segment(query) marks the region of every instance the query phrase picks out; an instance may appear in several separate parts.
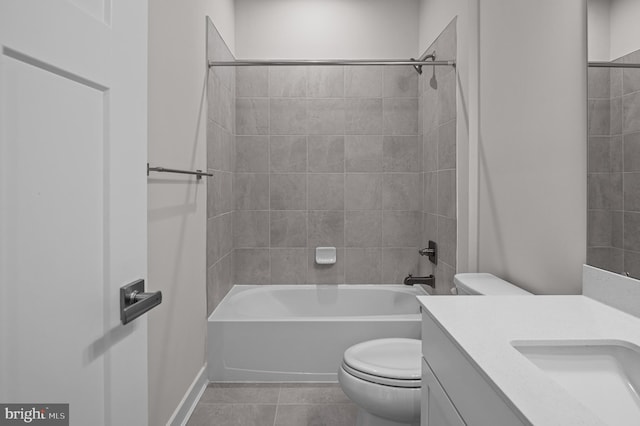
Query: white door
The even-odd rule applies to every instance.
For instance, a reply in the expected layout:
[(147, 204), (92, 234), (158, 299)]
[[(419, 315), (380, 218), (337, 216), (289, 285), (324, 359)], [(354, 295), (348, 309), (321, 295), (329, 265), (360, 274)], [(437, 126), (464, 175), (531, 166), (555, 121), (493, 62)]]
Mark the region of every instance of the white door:
[(0, 403), (69, 403), (71, 425), (147, 425), (147, 328), (144, 316), (125, 326), (120, 324), (119, 287), (146, 275), (146, 102), (147, 2), (138, 0), (0, 0)]

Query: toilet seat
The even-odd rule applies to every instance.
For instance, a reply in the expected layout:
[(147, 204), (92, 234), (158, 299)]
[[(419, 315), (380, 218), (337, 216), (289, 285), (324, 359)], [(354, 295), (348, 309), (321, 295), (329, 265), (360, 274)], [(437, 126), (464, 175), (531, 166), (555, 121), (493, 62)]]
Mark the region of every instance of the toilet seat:
[(346, 373), (358, 379), (362, 380), (376, 384), (387, 386), (402, 388), (421, 388), (421, 380), (406, 380), (389, 378), (371, 375), (354, 369), (349, 367), (346, 363), (342, 363), (342, 368)]
[(398, 338), (390, 338), (386, 339), (377, 339), (356, 344), (345, 351), (342, 368), (348, 373), (363, 380), (383, 385), (407, 388), (419, 388), (421, 384), (421, 341), (416, 339)]

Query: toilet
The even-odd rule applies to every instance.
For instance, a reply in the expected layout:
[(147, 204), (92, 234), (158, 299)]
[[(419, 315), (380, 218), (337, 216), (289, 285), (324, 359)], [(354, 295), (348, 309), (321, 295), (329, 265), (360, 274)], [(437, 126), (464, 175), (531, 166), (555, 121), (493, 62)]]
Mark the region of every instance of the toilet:
[[(338, 379), (344, 393), (359, 407), (356, 426), (418, 426), (420, 422), (421, 378), (421, 340), (404, 338), (386, 338), (362, 342), (352, 346), (345, 351), (342, 364), (338, 372)], [(454, 280), (455, 287), (458, 295), (532, 295), (521, 289), (508, 282), (488, 273), (464, 273), (455, 275)]]
[(454, 275), (454, 281), (455, 289), (458, 295), (479, 295), (502, 296), (533, 295), (532, 294), (508, 282), (488, 273), (462, 273)]

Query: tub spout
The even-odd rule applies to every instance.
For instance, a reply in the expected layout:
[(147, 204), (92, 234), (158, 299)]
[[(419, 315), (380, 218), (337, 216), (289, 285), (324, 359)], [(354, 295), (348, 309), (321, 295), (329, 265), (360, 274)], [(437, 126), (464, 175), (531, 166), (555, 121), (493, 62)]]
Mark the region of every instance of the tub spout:
[(410, 274), (404, 279), (404, 283), (405, 285), (409, 285), (420, 284), (427, 285), (435, 289), (435, 278), (433, 274), (430, 275), (425, 277), (414, 277)]

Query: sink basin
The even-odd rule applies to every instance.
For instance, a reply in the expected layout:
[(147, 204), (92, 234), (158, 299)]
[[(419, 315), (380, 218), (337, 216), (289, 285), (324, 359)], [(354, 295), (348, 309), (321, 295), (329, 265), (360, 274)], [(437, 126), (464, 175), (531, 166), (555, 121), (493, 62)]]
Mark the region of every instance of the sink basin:
[(624, 341), (518, 341), (512, 343), (513, 347), (534, 364), (565, 390), (608, 424), (619, 426), (630, 425), (640, 425), (640, 348)]

